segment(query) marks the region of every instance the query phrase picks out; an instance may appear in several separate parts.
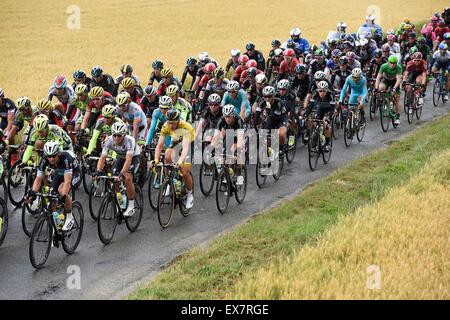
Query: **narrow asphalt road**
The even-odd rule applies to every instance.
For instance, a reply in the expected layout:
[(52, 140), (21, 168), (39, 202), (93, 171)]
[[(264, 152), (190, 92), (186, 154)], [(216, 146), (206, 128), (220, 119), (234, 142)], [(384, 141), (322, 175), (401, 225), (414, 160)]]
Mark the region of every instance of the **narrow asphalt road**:
[[(201, 195), (198, 184), (198, 167), (194, 172), (196, 187), (195, 202), (192, 215), (185, 218), (177, 210), (169, 228), (162, 230), (158, 223), (156, 213), (150, 207), (146, 196), (147, 185), (144, 190), (145, 198), (144, 216), (138, 231), (130, 234), (124, 224), (118, 226), (113, 242), (105, 247), (98, 238), (97, 227), (88, 214), (88, 196), (81, 191), (77, 196), (84, 206), (85, 222), (83, 236), (75, 254), (67, 256), (62, 249), (53, 248), (45, 267), (37, 272), (30, 264), (28, 251), (29, 241), (21, 229), (21, 210), (13, 210), (10, 204), (10, 223), (7, 236), (0, 250), (0, 299), (110, 299), (120, 298), (130, 292), (136, 284), (149, 279), (174, 258), (196, 245), (203, 244), (255, 214), (280, 200), (291, 196), (312, 182), (325, 176), (353, 160), (384, 146), (390, 141), (397, 139), (421, 125), (449, 111), (450, 103), (433, 108), (429, 90), (421, 120), (409, 125), (404, 114), (400, 127), (382, 133), (378, 116), (374, 122), (367, 120), (368, 124), (363, 142), (359, 144), (354, 141), (350, 148), (346, 148), (342, 138), (335, 141), (332, 157), (328, 166), (320, 162), (315, 172), (310, 171), (307, 160), (307, 149), (303, 145), (298, 147), (295, 162), (284, 166), (282, 177), (277, 183), (269, 177), (264, 189), (259, 190), (255, 181), (254, 166), (249, 167), (250, 175), (246, 198), (242, 205), (238, 205), (232, 197), (230, 201), (229, 213), (220, 216), (216, 208), (214, 192), (207, 199)], [(68, 289), (67, 281), (72, 274), (70, 266), (79, 266), (81, 281), (81, 289)]]

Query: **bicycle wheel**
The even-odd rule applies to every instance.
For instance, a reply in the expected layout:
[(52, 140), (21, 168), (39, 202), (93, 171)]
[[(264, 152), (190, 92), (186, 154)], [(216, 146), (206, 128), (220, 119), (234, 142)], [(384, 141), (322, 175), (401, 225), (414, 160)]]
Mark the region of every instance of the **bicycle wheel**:
[(73, 201), (72, 206), (72, 212), (74, 220), (74, 224), (71, 230), (67, 231), (63, 231), (63, 235), (62, 244), (64, 251), (69, 255), (74, 253), (78, 246), (81, 239), (83, 230), (84, 222), (84, 214), (83, 209), (81, 205), (78, 201)]
[(287, 133), (288, 141), (288, 145), (286, 155), (286, 159), (288, 163), (292, 163), (295, 157), (297, 145), (297, 132), (293, 128), (289, 128)]
[(278, 167), (277, 167), (275, 172), (273, 175), (274, 180), (277, 181), (281, 176), (284, 163), (284, 155), (283, 153), (280, 157), (280, 152), (278, 152), (273, 163), (276, 163), (278, 160)]
[(97, 181), (97, 185), (93, 184), (92, 185), (89, 194), (89, 200), (88, 198), (89, 206), (89, 211), (91, 218), (95, 221), (97, 221), (101, 205), (101, 201), (104, 194), (105, 188), (105, 184), (103, 180)]
[(206, 197), (210, 195), (214, 186), (215, 176), (216, 178), (215, 166), (213, 165), (209, 165), (203, 162), (202, 163), (200, 169), (199, 177), (200, 187), (202, 194)]
[(248, 179), (246, 166), (244, 165), (241, 169), (241, 174), (244, 178), (244, 182), (243, 185), (237, 186), (236, 184), (236, 188), (235, 197), (236, 201), (240, 204), (244, 201), (246, 195), (247, 185)]
[(131, 232), (135, 232), (138, 228), (141, 222), (142, 217), (143, 213), (143, 196), (141, 188), (136, 183), (135, 186), (135, 212), (133, 216), (125, 218), (126, 225), (129, 231)]
[(7, 205), (8, 203), (8, 192), (7, 185), (5, 181), (3, 176), (2, 175), (0, 184), (3, 189), (3, 199)]
[(52, 222), (48, 216), (45, 213), (40, 215), (34, 226), (31, 236), (29, 247), (29, 253), (30, 261), (34, 268), (39, 269), (43, 267), (47, 260), (50, 252), (53, 234), (53, 227)]
[(433, 88), (433, 103), (434, 107), (437, 107), (438, 105), (441, 91), (440, 88), (440, 80), (438, 79), (436, 79)]
[(362, 116), (360, 112), (358, 122), (356, 125), (358, 126), (356, 137), (357, 135), (357, 140), (360, 144), (361, 143), (363, 139), (365, 134), (366, 124), (366, 123), (361, 124), (361, 121), (360, 123)]
[(267, 178), (267, 175), (265, 171), (267, 170), (267, 166), (262, 164), (258, 158), (256, 166), (256, 181), (258, 188), (260, 188), (261, 189), (265, 183)]
[(419, 99), (417, 96), (415, 100), (416, 109), (415, 112), (417, 121), (418, 120), (420, 120), (422, 114), (423, 106), (424, 105), (419, 105)]
[(169, 179), (165, 179), (163, 183), (159, 192), (158, 199), (157, 211), (158, 215), (158, 221), (162, 228), (168, 227), (172, 219), (174, 208), (175, 210), (175, 191), (174, 187)]
[(329, 141), (329, 152), (324, 152), (326, 151), (322, 150), (322, 156), (324, 164), (326, 164), (330, 161), (331, 157), (333, 142), (333, 137), (331, 134)]
[(224, 169), (219, 172), (218, 178), (216, 186), (216, 203), (218, 211), (222, 214), (224, 214), (227, 210), (231, 194), (231, 181), (229, 176), (227, 173), (228, 168), (227, 170), (226, 166)]
[(100, 208), (97, 222), (98, 232), (99, 237), (102, 243), (106, 245), (112, 241), (117, 225), (117, 220), (118, 212), (119, 208), (117, 207), (115, 199), (113, 199), (112, 195), (108, 193), (103, 197)]
[(157, 172), (157, 174), (154, 173), (153, 170), (149, 170), (151, 171), (149, 179), (148, 192), (148, 199), (151, 207), (155, 212), (158, 208), (158, 200), (159, 194), (161, 187), (161, 183), (164, 181), (157, 181), (161, 179), (160, 172)]
[(18, 165), (22, 163), (20, 159), (18, 159), (11, 168), (8, 173), (7, 183), (9, 199), (10, 199), (12, 204), (17, 207), (21, 206), (24, 198), (27, 191), (26, 185), (28, 173), (26, 171), (18, 169)]
[(381, 104), (380, 109), (380, 119), (381, 125), (383, 132), (387, 132), (389, 128), (390, 120), (390, 112), (389, 101), (388, 99), (384, 99)]
[(6, 236), (6, 235), (8, 228), (8, 211), (6, 203), (3, 199), (0, 198), (0, 246), (1, 246)]
[(41, 204), (42, 198), (38, 198), (30, 204), (28, 203), (24, 203), (22, 207), (22, 211), (21, 222), (24, 233), (29, 237), (30, 237), (33, 230), (35, 224), (38, 218), (42, 208)]
[(349, 118), (348, 116), (345, 123), (344, 132), (344, 140), (346, 147), (349, 147), (351, 145), (353, 138), (353, 113), (349, 113)]
[[(181, 214), (185, 217), (189, 216), (192, 210), (192, 208), (188, 209), (185, 206), (185, 202), (186, 192), (185, 187), (183, 187), (182, 194), (184, 194), (183, 199), (179, 199), (179, 206)], [(192, 171), (190, 174), (192, 182), (194, 182), (192, 174)], [(194, 195), (194, 183), (192, 183), (192, 188), (193, 186), (192, 192)]]
[(339, 139), (340, 135), (341, 137), (342, 121), (342, 115), (341, 113), (335, 114), (337, 113), (333, 114), (331, 123), (332, 127), (332, 134), (334, 139)]
[(320, 143), (318, 129), (314, 128), (310, 136), (310, 138), (308, 142), (308, 159), (310, 168), (313, 172), (316, 169), (320, 155), (319, 144)]
[(373, 121), (375, 119), (377, 108), (377, 102), (376, 95), (374, 94), (372, 94), (370, 98), (369, 111), (370, 120)]

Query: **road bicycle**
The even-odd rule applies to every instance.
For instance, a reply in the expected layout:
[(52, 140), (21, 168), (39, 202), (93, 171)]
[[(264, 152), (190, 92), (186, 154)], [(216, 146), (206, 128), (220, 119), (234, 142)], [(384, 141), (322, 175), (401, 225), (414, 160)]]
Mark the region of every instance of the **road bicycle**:
[[(418, 103), (422, 95), (422, 88), (425, 86), (421, 84), (409, 84), (409, 83), (405, 85), (405, 90), (404, 107), (407, 115), (408, 123), (410, 124), (413, 122), (414, 116), (419, 120), (422, 114), (423, 105)], [(410, 87), (410, 90), (406, 89)]]
[(318, 161), (321, 155), (323, 160), (324, 164), (326, 164), (330, 161), (331, 157), (333, 142), (333, 134), (330, 134), (329, 143), (329, 149), (328, 153), (325, 149), (326, 142), (324, 121), (320, 119), (309, 119), (313, 124), (308, 142), (308, 161), (311, 171), (315, 171), (317, 167)]
[(446, 93), (446, 83), (447, 79), (449, 76), (449, 72), (445, 70), (445, 73), (441, 71), (437, 73), (433, 73), (433, 77), (435, 77), (435, 81), (433, 87), (433, 103), (434, 107), (438, 107), (439, 101), (440, 99), (444, 105), (445, 104), (444, 99), (444, 97)]
[(396, 117), (396, 113), (395, 109), (396, 101), (395, 95), (391, 87), (389, 90), (379, 90), (376, 92), (380, 95), (377, 98), (377, 102), (379, 106), (380, 114), (380, 119), (381, 125), (383, 132), (387, 132), (391, 122), (394, 129), (398, 126), (395, 122)]
[(366, 123), (362, 121), (362, 117), (360, 107), (358, 103), (356, 104), (344, 103), (344, 110), (346, 114), (344, 119), (346, 119), (344, 129), (344, 140), (346, 147), (350, 147), (351, 143), (355, 135), (357, 138), (358, 142), (362, 142), (365, 132)]

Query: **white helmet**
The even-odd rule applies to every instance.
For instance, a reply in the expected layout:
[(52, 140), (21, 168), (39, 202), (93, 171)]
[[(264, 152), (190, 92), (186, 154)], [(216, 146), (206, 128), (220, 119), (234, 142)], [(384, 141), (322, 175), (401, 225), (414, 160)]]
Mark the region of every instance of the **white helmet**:
[(61, 151), (61, 147), (59, 143), (55, 141), (51, 140), (45, 143), (43, 149), (45, 155), (48, 156), (52, 156), (59, 153)]
[(277, 87), (279, 89), (289, 89), (290, 85), (289, 80), (285, 79), (283, 79), (278, 82)]
[(359, 45), (362, 47), (368, 44), (368, 40), (365, 38), (361, 38), (359, 41)]
[(322, 71), (318, 70), (320, 71), (315, 72), (314, 77), (315, 80), (322, 80), (326, 78), (326, 73)]
[(301, 34), (301, 30), (298, 28), (293, 28), (290, 32), (291, 37), (294, 36), (300, 36)]
[(352, 71), (352, 76), (356, 78), (361, 76), (362, 72), (363, 71), (359, 68), (354, 68)]
[(118, 121), (113, 124), (111, 128), (111, 133), (114, 134), (125, 135), (128, 133), (128, 129), (127, 125), (120, 121)]
[(262, 84), (267, 82), (267, 80), (266, 76), (262, 73), (261, 74), (257, 74), (255, 77), (256, 84), (257, 83)]
[(228, 104), (224, 106), (223, 105), (222, 112), (222, 113), (224, 116), (233, 115), (235, 114), (235, 109), (233, 105), (232, 104)]
[(240, 55), (240, 50), (235, 48), (230, 50), (232, 51), (230, 52), (232, 57), (235, 57)]
[(208, 52), (201, 52), (198, 56), (200, 61), (203, 61), (209, 57)]
[(164, 109), (165, 108), (167, 109), (172, 107), (173, 106), (172, 99), (168, 96), (161, 96), (159, 99), (159, 107)]
[(208, 100), (207, 98), (208, 103), (213, 104), (220, 104), (221, 100), (221, 99), (220, 95), (219, 95), (215, 93), (211, 93), (213, 94), (209, 95)]
[(366, 21), (369, 21), (374, 22), (375, 20), (375, 19), (374, 15), (371, 14), (366, 17)]
[(282, 56), (283, 54), (283, 50), (281, 48), (277, 48), (274, 52), (274, 55), (277, 56)]
[(263, 90), (262, 92), (263, 96), (273, 96), (275, 93), (275, 88), (271, 86), (266, 86)]
[(237, 81), (233, 80), (229, 81), (226, 87), (227, 91), (235, 91), (239, 90), (240, 85), (239, 84)]
[(345, 29), (347, 28), (347, 24), (343, 21), (340, 21), (337, 25), (338, 32), (339, 31), (344, 31), (341, 29)]
[(329, 83), (325, 81), (321, 81), (317, 84), (317, 88), (320, 89), (327, 89), (329, 88), (328, 84)]

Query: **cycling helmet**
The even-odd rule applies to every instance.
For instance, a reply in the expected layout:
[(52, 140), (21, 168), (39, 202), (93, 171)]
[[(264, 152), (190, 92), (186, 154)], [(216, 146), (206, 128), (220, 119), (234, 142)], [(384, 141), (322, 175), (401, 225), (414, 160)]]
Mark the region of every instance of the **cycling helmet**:
[(443, 42), (442, 41), (439, 45), (439, 49), (442, 50), (447, 50), (448, 48), (447, 44), (446, 44)]
[(128, 128), (126, 124), (120, 121), (116, 122), (111, 126), (111, 133), (114, 135), (119, 135), (123, 136), (127, 134), (128, 134)]
[(274, 47), (274, 46), (279, 47), (281, 46), (281, 42), (279, 40), (275, 39), (271, 42), (271, 46)]
[(201, 52), (198, 56), (200, 61), (202, 62), (206, 61), (209, 57), (208, 52)]
[(414, 32), (409, 32), (408, 34), (408, 38), (416, 38), (416, 33)]
[(342, 32), (344, 32), (347, 27), (347, 24), (344, 22), (342, 21), (338, 23), (337, 26), (337, 31)]
[(263, 84), (267, 82), (267, 77), (262, 73), (261, 73), (257, 75), (256, 74), (255, 79), (256, 83)]
[(145, 96), (150, 96), (156, 93), (156, 88), (151, 85), (147, 85), (144, 89), (144, 92)]
[(159, 107), (162, 109), (168, 109), (172, 107), (173, 106), (172, 99), (168, 96), (161, 96), (159, 99)]
[(89, 92), (89, 97), (92, 98), (98, 98), (103, 97), (104, 93), (104, 89), (103, 88), (99, 86), (96, 86), (92, 88), (91, 89)]
[(212, 73), (212, 76), (215, 78), (219, 79), (224, 77), (225, 75), (225, 70), (221, 67), (217, 67), (217, 69), (216, 67)]
[(161, 72), (161, 76), (164, 78), (171, 77), (173, 76), (173, 72), (171, 68), (166, 67), (164, 68), (163, 68)]
[(122, 105), (126, 104), (129, 101), (130, 97), (129, 93), (125, 91), (123, 91), (117, 95), (116, 100), (117, 105), (121, 106)]
[(216, 65), (213, 63), (208, 63), (204, 66), (203, 67), (203, 72), (206, 74), (210, 74), (216, 69)]
[(363, 38), (359, 40), (359, 44), (362, 48), (363, 47), (369, 43), (367, 39), (365, 38)]
[(255, 49), (255, 47), (254, 43), (250, 42), (246, 44), (246, 49), (247, 51), (251, 51)]
[(86, 73), (82, 70), (78, 70), (74, 72), (73, 75), (74, 80), (80, 80), (85, 78), (86, 77)]
[(279, 48), (278, 48), (274, 51), (274, 55), (275, 57), (278, 56), (282, 56), (283, 52), (283, 50)]
[(334, 58), (340, 57), (342, 53), (339, 49), (335, 49), (331, 52), (331, 56)]
[(116, 110), (116, 106), (110, 104), (106, 104), (102, 109), (102, 116), (106, 118), (111, 117), (113, 116)]
[(135, 80), (133, 78), (129, 77), (126, 77), (128, 78), (124, 78), (121, 82), (122, 87), (127, 89), (129, 88), (133, 88), (136, 84)]
[(153, 69), (163, 69), (164, 67), (164, 63), (160, 60), (157, 59), (153, 61), (152, 66)]
[(232, 57), (235, 57), (240, 55), (240, 50), (235, 48), (233, 49), (231, 49), (230, 53)]
[(346, 57), (350, 60), (354, 60), (356, 58), (356, 54), (352, 51), (348, 51), (350, 52), (347, 52)]
[(78, 84), (75, 88), (75, 94), (78, 96), (82, 95), (86, 95), (89, 91), (88, 86), (84, 84)]
[(438, 21), (438, 16), (437, 18), (434, 14), (430, 19), (432, 21)]
[(194, 65), (198, 62), (197, 61), (194, 57), (189, 57), (186, 62), (186, 65), (189, 67)]
[(91, 71), (91, 73), (92, 77), (96, 78), (102, 75), (103, 73), (103, 71), (101, 67), (99, 66), (94, 66)]
[(291, 49), (295, 49), (297, 46), (296, 42), (295, 42), (291, 39), (289, 39), (286, 45), (286, 48)]
[(232, 80), (230, 81), (229, 81), (226, 87), (227, 91), (235, 91), (239, 90), (240, 86), (238, 82), (233, 80)]
[(339, 63), (340, 65), (344, 65), (348, 64), (348, 60), (347, 57), (343, 56), (339, 58)]
[(28, 97), (24, 96), (19, 98), (18, 98), (16, 102), (17, 106), (17, 109), (20, 110), (30, 107), (31, 107), (31, 101)]
[(290, 85), (289, 80), (285, 79), (280, 80), (277, 84), (277, 88), (280, 89), (284, 89), (288, 90), (290, 87)]
[(266, 97), (275, 95), (275, 88), (271, 86), (267, 86), (263, 89), (262, 93), (264, 97)]
[(4, 96), (4, 91), (1, 87), (0, 89), (0, 98), (3, 98)]
[(315, 56), (324, 57), (325, 55), (325, 53), (323, 49), (321, 48), (319, 48), (315, 50), (314, 53)]
[(222, 114), (225, 116), (234, 115), (235, 113), (235, 109), (233, 105), (232, 104), (228, 104), (224, 106), (223, 106), (222, 110)]
[(395, 41), (396, 39), (395, 35), (391, 34), (388, 34), (386, 38), (388, 42), (389, 41)]
[(423, 56), (421, 52), (417, 52), (415, 53), (410, 57), (414, 60), (422, 60), (423, 58)]
[(388, 62), (395, 64), (399, 63), (398, 62), (398, 60), (397, 56), (393, 55), (391, 55), (390, 57), (389, 55)]
[(289, 49), (284, 50), (283, 55), (286, 56), (293, 57), (295, 56), (295, 52), (294, 50), (289, 48)]
[(302, 64), (298, 64), (295, 69), (295, 72), (298, 74), (306, 73), (306, 66)]
[(247, 71), (247, 75), (248, 77), (252, 77), (252, 78), (256, 76), (257, 70), (255, 67), (250, 67), (252, 68), (248, 68)]
[(409, 49), (409, 54), (410, 56), (417, 52), (418, 52), (418, 50), (416, 46), (414, 46)]
[(367, 23), (369, 21), (374, 22), (375, 20), (375, 19), (374, 15), (371, 14), (367, 16), (366, 19)]
[(446, 32), (448, 33), (445, 33), (443, 37), (445, 41), (446, 40), (450, 40), (450, 32)]
[(298, 28), (293, 28), (290, 32), (290, 36), (292, 37), (294, 36), (298, 36), (298, 38), (301, 34), (301, 30)]
[(316, 71), (314, 75), (314, 80), (322, 80), (326, 78), (326, 76), (325, 72), (318, 70), (320, 71)]
[(328, 89), (329, 87), (327, 82), (325, 81), (321, 81), (317, 84), (317, 88), (321, 90)]
[(121, 70), (120, 70), (122, 74), (132, 73), (133, 71), (133, 70), (132, 66), (128, 64), (124, 64), (123, 66), (122, 64)]
[(244, 64), (248, 62), (249, 61), (249, 57), (247, 55), (243, 55), (238, 58), (238, 63), (240, 64)]
[(362, 70), (359, 68), (354, 68), (352, 71), (352, 77), (358, 78), (361, 77), (362, 73)]
[(57, 154), (61, 151), (61, 147), (59, 143), (55, 141), (51, 140), (49, 141), (48, 141), (44, 144), (43, 151), (46, 156), (52, 156)]
[(53, 106), (51, 102), (47, 99), (42, 99), (37, 102), (37, 106), (38, 110), (43, 111), (49, 111), (53, 109)]
[(49, 124), (49, 120), (47, 116), (44, 114), (40, 114), (36, 116), (33, 121), (33, 128), (38, 132), (42, 131), (47, 129)]
[(58, 75), (55, 79), (53, 84), (55, 88), (60, 89), (64, 89), (66, 87), (67, 81), (66, 77), (63, 75)]
[(246, 66), (247, 69), (254, 67), (256, 68), (257, 66), (257, 62), (254, 60), (252, 59), (248, 61), (245, 66)]
[(168, 86), (166, 90), (166, 95), (170, 97), (175, 96), (178, 92), (178, 87), (179, 86), (171, 84), (173, 85)]
[[(421, 37), (417, 39), (419, 45), (420, 44), (425, 45), (426, 43), (426, 39), (423, 37)], [(448, 33), (449, 35), (450, 37), (450, 33)], [(445, 35), (444, 36), (445, 38)]]
[(377, 56), (378, 58), (382, 57), (382, 50), (380, 49), (376, 49), (374, 53), (376, 58)]
[(221, 100), (221, 99), (220, 95), (216, 94), (217, 93), (213, 93), (210, 95), (209, 96), (207, 100), (209, 104), (220, 104)]
[(384, 43), (386, 44), (383, 44), (381, 48), (383, 52), (384, 51), (390, 51), (390, 45), (388, 43)]
[(166, 117), (167, 121), (179, 121), (181, 116), (179, 111), (176, 109), (171, 109), (167, 112)]

